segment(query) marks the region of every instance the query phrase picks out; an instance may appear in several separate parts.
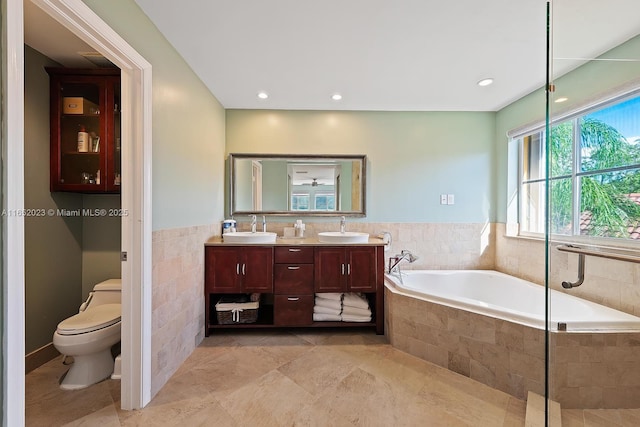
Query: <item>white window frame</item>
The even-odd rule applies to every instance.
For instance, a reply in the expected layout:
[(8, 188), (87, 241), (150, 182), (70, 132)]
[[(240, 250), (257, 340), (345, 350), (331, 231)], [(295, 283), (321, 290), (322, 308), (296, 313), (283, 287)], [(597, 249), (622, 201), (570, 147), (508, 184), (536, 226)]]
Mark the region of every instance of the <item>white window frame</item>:
[[(579, 126), (574, 125), (578, 118), (636, 97), (640, 97), (640, 81), (635, 81), (617, 90), (566, 111), (558, 114), (552, 118), (550, 125), (553, 126), (574, 119), (573, 155), (573, 161), (571, 174), (553, 178), (553, 179), (572, 178), (572, 235), (554, 234), (550, 236), (552, 240), (558, 241), (597, 244), (612, 246), (628, 247), (630, 245), (637, 245), (637, 241), (610, 237), (588, 236), (580, 235), (580, 177), (620, 170), (640, 169), (640, 166), (631, 165), (615, 168), (584, 172), (580, 171), (581, 158)], [(518, 237), (533, 238), (544, 238), (544, 233), (527, 231), (522, 229), (524, 194), (523, 187), (524, 159), (523, 141), (525, 137), (539, 132), (546, 145), (545, 122), (537, 122), (518, 129), (513, 130), (507, 133), (510, 144), (517, 143), (517, 168), (510, 167), (515, 169), (515, 175), (517, 189), (516, 218), (508, 218), (508, 223), (516, 222), (517, 227), (507, 227), (507, 234)], [(544, 213), (541, 217), (544, 223)], [(545, 206), (543, 201), (541, 206)]]

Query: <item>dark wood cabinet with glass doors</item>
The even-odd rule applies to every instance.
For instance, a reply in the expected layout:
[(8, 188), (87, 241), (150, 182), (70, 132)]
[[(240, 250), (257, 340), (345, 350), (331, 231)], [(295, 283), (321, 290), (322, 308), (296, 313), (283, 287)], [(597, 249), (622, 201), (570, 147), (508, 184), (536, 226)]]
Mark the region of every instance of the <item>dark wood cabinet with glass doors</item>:
[(50, 130), (51, 134), (50, 155), (50, 191), (58, 191), (92, 193), (120, 193), (121, 168), (120, 69), (105, 69), (45, 68), (50, 77)]

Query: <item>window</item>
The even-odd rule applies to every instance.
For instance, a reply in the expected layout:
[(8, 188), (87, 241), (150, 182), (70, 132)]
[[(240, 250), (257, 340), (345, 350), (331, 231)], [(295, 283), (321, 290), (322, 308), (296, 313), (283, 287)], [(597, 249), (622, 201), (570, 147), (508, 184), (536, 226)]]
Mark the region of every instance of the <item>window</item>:
[(293, 193), (291, 197), (291, 210), (309, 210), (310, 197), (308, 193)]
[[(640, 96), (635, 96), (578, 113), (553, 123), (550, 131), (549, 168), (550, 202), (550, 232), (555, 235), (580, 236), (633, 240), (640, 239)], [(546, 141), (544, 129), (538, 129), (519, 138), (521, 164), (519, 177), (520, 191), (519, 221), (521, 234), (543, 234), (546, 184)]]
[(314, 197), (315, 201), (315, 209), (323, 211), (335, 211), (335, 198), (334, 193), (316, 193)]

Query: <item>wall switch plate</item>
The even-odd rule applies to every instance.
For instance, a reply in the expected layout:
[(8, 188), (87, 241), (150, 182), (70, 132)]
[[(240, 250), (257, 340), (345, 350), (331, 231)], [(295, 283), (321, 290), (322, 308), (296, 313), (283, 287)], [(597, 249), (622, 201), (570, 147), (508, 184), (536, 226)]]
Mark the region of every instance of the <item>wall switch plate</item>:
[(449, 205), (453, 205), (455, 203), (454, 194), (448, 194), (447, 197), (447, 204)]
[(447, 194), (441, 194), (440, 197), (440, 204), (442, 205), (446, 205), (447, 203)]

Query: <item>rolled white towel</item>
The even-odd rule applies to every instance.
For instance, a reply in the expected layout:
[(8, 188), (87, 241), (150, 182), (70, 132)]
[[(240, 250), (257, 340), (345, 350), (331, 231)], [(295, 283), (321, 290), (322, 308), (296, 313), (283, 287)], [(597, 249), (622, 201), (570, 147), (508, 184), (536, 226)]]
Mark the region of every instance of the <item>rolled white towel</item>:
[(340, 301), (338, 300), (333, 300), (315, 297), (315, 305), (324, 307), (336, 310), (341, 310), (342, 305)]
[(327, 307), (315, 305), (314, 308), (314, 313), (330, 314), (335, 315), (340, 315), (342, 310), (338, 309), (328, 308)]
[(352, 316), (356, 316), (371, 317), (371, 311), (369, 308), (365, 309), (356, 307), (347, 306), (343, 306), (342, 310), (342, 314)]
[(366, 309), (370, 307), (366, 298), (358, 294), (354, 293), (345, 293), (343, 299), (343, 305), (346, 306), (361, 308)]
[(338, 321), (342, 320), (340, 315), (336, 315), (321, 313), (313, 313), (313, 320), (316, 321)]
[(370, 322), (371, 320), (371, 316), (360, 316), (346, 315), (342, 314), (341, 317), (342, 321), (347, 322)]
[(315, 296), (321, 298), (335, 300), (341, 301), (342, 299), (343, 293), (316, 293)]

